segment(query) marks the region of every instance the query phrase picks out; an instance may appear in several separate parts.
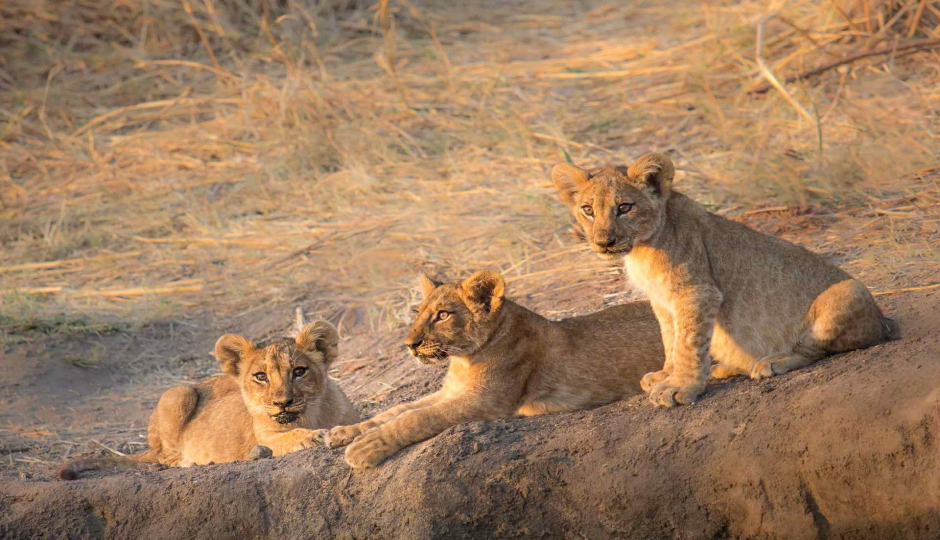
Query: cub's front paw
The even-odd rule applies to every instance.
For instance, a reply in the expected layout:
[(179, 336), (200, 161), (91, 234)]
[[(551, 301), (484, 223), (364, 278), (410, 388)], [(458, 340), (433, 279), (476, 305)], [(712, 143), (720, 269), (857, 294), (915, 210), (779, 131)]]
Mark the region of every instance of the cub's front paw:
[(323, 442), (326, 430), (320, 429), (315, 430), (303, 428), (298, 428), (292, 431), (296, 437), (295, 447), (291, 450), (293, 451), (320, 446)]
[(672, 377), (669, 377), (654, 386), (650, 393), (650, 400), (655, 404), (660, 406), (671, 407), (682, 404), (690, 404), (694, 403), (704, 390), (704, 385), (694, 381), (690, 383), (686, 381), (682, 381)]
[(654, 372), (650, 372), (643, 376), (640, 382), (640, 386), (644, 392), (649, 393), (656, 384), (666, 379), (670, 375), (664, 370)]
[(387, 441), (382, 435), (380, 430), (373, 430), (357, 438), (353, 443), (349, 445), (345, 452), (345, 459), (350, 466), (357, 469), (364, 468), (371, 468), (377, 466), (390, 456), (396, 452), (398, 448)]
[(350, 444), (363, 433), (357, 424), (335, 427), (329, 430), (325, 435), (323, 440), (324, 444), (330, 448), (339, 448)]

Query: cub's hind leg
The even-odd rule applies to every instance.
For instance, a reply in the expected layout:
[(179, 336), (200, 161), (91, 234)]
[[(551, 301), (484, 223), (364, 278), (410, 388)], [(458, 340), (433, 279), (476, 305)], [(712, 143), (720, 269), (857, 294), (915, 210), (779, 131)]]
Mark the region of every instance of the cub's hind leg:
[(892, 329), (865, 286), (857, 280), (847, 279), (830, 287), (814, 300), (807, 315), (808, 327), (791, 351), (767, 356), (758, 361), (751, 370), (751, 378), (759, 379), (781, 374), (810, 364), (828, 355), (871, 346), (888, 337)]
[(825, 354), (805, 355), (794, 352), (792, 353), (783, 353), (769, 356), (762, 359), (755, 363), (750, 373), (751, 379), (761, 379), (783, 374), (791, 370), (806, 366), (823, 357)]
[(864, 348), (878, 343), (892, 336), (892, 322), (885, 318), (867, 288), (860, 282), (854, 279), (847, 279), (832, 286), (816, 298), (811, 307), (810, 314), (812, 323), (811, 332), (814, 344), (830, 354)]
[(169, 389), (162, 394), (148, 424), (148, 441), (155, 460), (165, 465), (176, 466), (182, 459), (182, 434), (187, 423), (197, 408), (199, 400), (198, 392), (194, 387), (180, 385)]

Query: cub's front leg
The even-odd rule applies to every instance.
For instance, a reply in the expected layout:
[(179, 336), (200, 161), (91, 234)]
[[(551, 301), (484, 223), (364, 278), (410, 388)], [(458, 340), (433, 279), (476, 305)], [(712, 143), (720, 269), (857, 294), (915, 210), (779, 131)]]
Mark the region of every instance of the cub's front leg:
[(721, 292), (715, 286), (700, 286), (681, 289), (673, 297), (673, 312), (675, 319), (675, 339), (672, 354), (672, 373), (660, 382), (654, 385), (650, 392), (650, 401), (658, 405), (670, 407), (680, 404), (693, 404), (704, 390), (710, 371), (711, 360), (709, 352), (713, 330), (722, 300)]
[(643, 391), (649, 393), (655, 385), (666, 379), (673, 371), (673, 351), (675, 347), (675, 340), (676, 336), (675, 327), (675, 320), (669, 307), (659, 303), (651, 302), (653, 310), (659, 324), (664, 347), (665, 359), (663, 370), (648, 373), (641, 378), (640, 385)]
[(303, 428), (296, 428), (288, 431), (272, 433), (270, 432), (258, 436), (258, 445), (269, 447), (274, 456), (278, 456), (297, 451), (306, 448), (310, 448), (321, 444), (326, 430), (315, 430)]
[(375, 467), (400, 450), (415, 443), (434, 437), (450, 427), (466, 422), (503, 416), (497, 411), (487, 409), (474, 400), (462, 399), (458, 398), (439, 402), (431, 406), (404, 412), (391, 421), (358, 437), (347, 449), (345, 455), (347, 463), (354, 468), (366, 468)]
[(412, 402), (401, 404), (384, 411), (365, 421), (355, 424), (335, 427), (328, 431), (324, 439), (325, 444), (332, 449), (348, 445), (358, 437), (390, 421), (407, 411), (426, 407), (438, 402), (441, 398), (440, 392), (435, 392)]

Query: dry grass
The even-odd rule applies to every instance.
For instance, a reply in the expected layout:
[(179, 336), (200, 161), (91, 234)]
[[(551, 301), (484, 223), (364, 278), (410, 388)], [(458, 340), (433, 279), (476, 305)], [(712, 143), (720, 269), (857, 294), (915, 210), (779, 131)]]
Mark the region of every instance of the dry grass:
[[(681, 188), (730, 217), (759, 206), (812, 207), (829, 224), (816, 235), (790, 235), (833, 255), (880, 289), (940, 282), (937, 142), (940, 56), (922, 43), (939, 38), (940, 2), (871, 0), (654, 4), (641, 2), (625, 7), (599, 1), (570, 5), (475, 3), (453, 7), (450, 2), (242, 2), (210, 0), (17, 1), (0, 5), (0, 219), (0, 289), (6, 294), (0, 316), (26, 301), (38, 318), (69, 312), (134, 321), (184, 314), (251, 317), (285, 304), (304, 303), (308, 314), (327, 317), (345, 329), (393, 329), (403, 324), (416, 270), (453, 278), (488, 265), (505, 271), (514, 292), (553, 314), (619, 300), (620, 275), (588, 255), (571, 237), (546, 173), (567, 152), (580, 164), (624, 162), (647, 150), (669, 151), (677, 160)], [(792, 97), (817, 120), (812, 123), (760, 74), (755, 57), (755, 27), (769, 14), (761, 56)], [(886, 50), (803, 79), (800, 75), (855, 54)]]

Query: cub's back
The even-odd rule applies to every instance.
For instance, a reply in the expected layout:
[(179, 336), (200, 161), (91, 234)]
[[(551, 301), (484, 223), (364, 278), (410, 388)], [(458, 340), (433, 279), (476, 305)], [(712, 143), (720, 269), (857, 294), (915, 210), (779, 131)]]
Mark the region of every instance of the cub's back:
[(754, 269), (774, 282), (804, 283), (807, 276), (812, 276), (812, 281), (828, 286), (849, 278), (848, 274), (820, 255), (785, 240), (756, 231), (745, 225), (710, 213), (712, 227), (705, 239), (710, 254), (721, 254), (721, 258), (717, 260), (712, 258), (711, 263), (718, 271), (720, 279), (728, 279), (728, 274), (740, 274), (742, 270)]
[(782, 239), (761, 233), (744, 225), (707, 212), (704, 226), (700, 228), (703, 241), (706, 247), (712, 275), (723, 295), (723, 313), (737, 313), (735, 318), (752, 323), (771, 323), (776, 319), (801, 319), (815, 298), (835, 284), (853, 278), (845, 272), (821, 256)]

